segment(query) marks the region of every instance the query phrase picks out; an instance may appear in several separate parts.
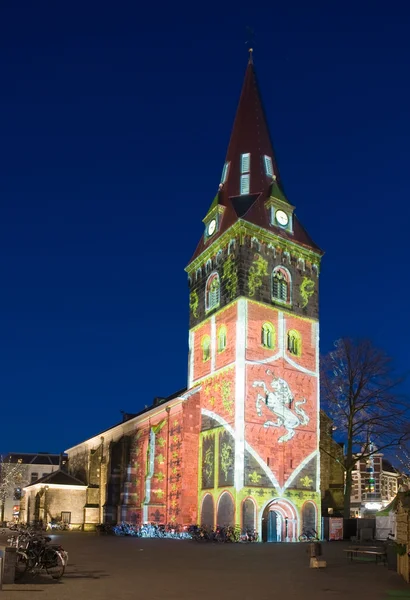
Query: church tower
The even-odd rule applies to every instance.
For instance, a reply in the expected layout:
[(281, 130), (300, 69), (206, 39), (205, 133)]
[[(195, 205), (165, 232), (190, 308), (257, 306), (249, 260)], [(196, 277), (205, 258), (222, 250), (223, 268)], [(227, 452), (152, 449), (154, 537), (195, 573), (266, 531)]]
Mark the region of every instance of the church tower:
[(258, 86), (251, 52), (217, 194), (204, 219), (204, 233), (187, 268), (190, 290), (190, 314), (188, 388), (197, 397), (201, 418), (198, 454), (198, 522), (212, 526), (233, 524), (256, 529), (265, 541), (296, 541), (304, 528), (318, 529), (320, 525), (319, 418), (319, 351), (318, 278), (322, 251), (312, 240), (297, 218), (294, 207), (286, 197), (276, 161)]

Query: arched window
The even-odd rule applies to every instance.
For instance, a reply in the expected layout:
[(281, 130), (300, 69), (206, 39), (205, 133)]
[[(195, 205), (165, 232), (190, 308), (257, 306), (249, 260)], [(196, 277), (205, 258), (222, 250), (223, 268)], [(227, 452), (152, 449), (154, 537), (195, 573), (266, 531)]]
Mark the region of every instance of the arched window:
[(259, 253), (260, 249), (260, 243), (256, 237), (252, 237), (251, 240), (251, 248), (252, 248), (256, 249)]
[(251, 498), (247, 498), (242, 505), (242, 526), (245, 531), (251, 531), (255, 529), (255, 505)]
[(273, 270), (272, 276), (272, 296), (273, 300), (278, 300), (285, 303), (290, 303), (291, 299), (291, 281), (289, 272), (284, 267), (278, 267)]
[(218, 307), (220, 303), (220, 282), (218, 273), (214, 272), (209, 277), (206, 284), (205, 305), (206, 312)]
[(201, 512), (201, 525), (212, 528), (214, 527), (214, 502), (212, 496), (208, 493), (204, 498), (202, 503)]
[(208, 259), (205, 266), (205, 270), (207, 274), (211, 272), (212, 270), (212, 263), (211, 259)]
[(308, 501), (304, 505), (302, 509), (302, 525), (303, 529), (310, 530), (316, 530), (316, 510), (315, 506), (312, 502)]
[(271, 349), (273, 349), (275, 345), (275, 329), (274, 327), (271, 323), (267, 322), (263, 324), (262, 329), (261, 342), (264, 347)]
[(299, 332), (295, 330), (289, 330), (287, 336), (287, 348), (289, 353), (296, 356), (300, 356), (302, 351), (301, 336)]
[(202, 348), (202, 353), (204, 363), (205, 362), (209, 360), (210, 356), (211, 340), (209, 335), (204, 335), (206, 336), (203, 336), (201, 344)]
[(234, 252), (236, 245), (236, 241), (235, 239), (231, 239), (229, 243), (228, 250), (228, 255)]
[(218, 343), (218, 352), (222, 352), (226, 349), (227, 343), (227, 329), (225, 325), (221, 325), (218, 330), (218, 337), (217, 335)]
[(230, 526), (234, 525), (234, 521), (235, 511), (234, 504), (231, 495), (227, 492), (223, 492), (219, 500), (217, 512), (217, 525), (226, 526)]

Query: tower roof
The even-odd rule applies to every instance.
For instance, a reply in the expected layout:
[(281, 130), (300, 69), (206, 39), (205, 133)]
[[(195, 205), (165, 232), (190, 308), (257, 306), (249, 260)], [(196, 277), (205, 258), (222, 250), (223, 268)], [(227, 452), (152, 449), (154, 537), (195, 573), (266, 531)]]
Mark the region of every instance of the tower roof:
[(293, 215), (293, 232), (287, 231), (270, 222), (269, 213), (265, 206), (266, 199), (274, 198), (293, 209), (284, 192), (274, 152), (258, 85), (251, 51), (247, 67), (229, 144), (219, 190), (209, 210), (208, 215), (218, 206), (224, 207), (218, 232), (210, 238), (203, 235), (191, 260), (196, 258), (234, 223), (240, 219), (265, 229), (279, 236), (302, 245), (320, 254), (323, 253), (310, 237), (295, 215)]
[(272, 182), (272, 176), (267, 175), (264, 162), (264, 156), (268, 157), (272, 160), (273, 172), (280, 187), (280, 180), (279, 173), (274, 155), (271, 139), (263, 106), (251, 53), (247, 67), (226, 156), (226, 163), (229, 163), (229, 170), (226, 181), (223, 187), (223, 193), (230, 197), (235, 197), (241, 194), (240, 184), (241, 168), (241, 155), (249, 153), (250, 157), (250, 163), (249, 168), (250, 178), (249, 195), (258, 194), (267, 190)]

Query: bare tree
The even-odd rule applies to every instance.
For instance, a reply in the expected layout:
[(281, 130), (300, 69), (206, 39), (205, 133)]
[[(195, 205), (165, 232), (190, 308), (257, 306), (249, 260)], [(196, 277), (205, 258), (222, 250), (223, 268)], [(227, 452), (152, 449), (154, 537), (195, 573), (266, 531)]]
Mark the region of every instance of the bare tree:
[(3, 456), (0, 456), (0, 523), (4, 521), (4, 513), (6, 500), (12, 495), (14, 495), (15, 488), (21, 487), (23, 476), (25, 469), (25, 465), (22, 464), (22, 459), (20, 459), (16, 462), (12, 462), (11, 457), (4, 458)]
[(332, 418), (340, 436), (345, 443), (345, 455), (343, 467), (345, 472), (344, 507), (344, 518), (350, 517), (350, 507), (352, 484), (352, 474), (358, 462), (369, 459), (373, 454), (402, 445), (409, 437), (410, 429), (406, 417), (407, 403), (400, 397), (398, 387), (402, 380), (395, 375), (391, 358), (378, 348), (374, 346), (370, 340), (355, 340), (346, 338), (337, 341), (334, 349), (323, 359), (321, 373), (321, 388), (322, 405)]

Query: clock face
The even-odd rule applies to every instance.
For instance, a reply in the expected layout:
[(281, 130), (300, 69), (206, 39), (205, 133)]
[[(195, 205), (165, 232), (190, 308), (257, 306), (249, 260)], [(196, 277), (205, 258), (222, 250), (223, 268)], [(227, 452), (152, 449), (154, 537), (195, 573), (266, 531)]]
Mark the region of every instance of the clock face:
[(287, 214), (282, 210), (277, 210), (275, 214), (276, 219), (280, 226), (285, 226), (288, 224), (289, 220), (289, 218)]
[(214, 219), (212, 219), (209, 224), (208, 227), (208, 231), (207, 229), (208, 236), (210, 236), (215, 232), (216, 228), (216, 220)]

